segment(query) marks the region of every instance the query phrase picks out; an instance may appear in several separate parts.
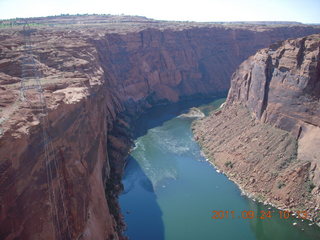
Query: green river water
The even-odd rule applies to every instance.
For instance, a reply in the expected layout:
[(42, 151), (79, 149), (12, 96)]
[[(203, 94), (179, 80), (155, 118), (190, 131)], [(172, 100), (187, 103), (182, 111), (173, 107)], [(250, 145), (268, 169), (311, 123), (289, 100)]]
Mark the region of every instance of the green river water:
[[(320, 228), (305, 221), (293, 218), (286, 219), (280, 219), (278, 210), (254, 201), (242, 195), (238, 187), (224, 175), (220, 173), (211, 165), (206, 160), (202, 155), (199, 146), (192, 138), (191, 124), (194, 119), (178, 117), (181, 113), (186, 112), (189, 107), (200, 104), (198, 102), (187, 102), (169, 106), (157, 107), (144, 114), (137, 122), (135, 147), (129, 156), (123, 179), (124, 191), (120, 197), (120, 205), (127, 224), (126, 236), (133, 240), (233, 240), (238, 239), (251, 240), (313, 240), (320, 239)], [(212, 211), (234, 211), (234, 216), (229, 215), (229, 219), (212, 219)], [(206, 113), (220, 105), (225, 99), (219, 99), (199, 107)], [(256, 216), (252, 219), (242, 219), (242, 211), (253, 211)], [(258, 214), (262, 211), (271, 211), (271, 218), (260, 219)]]

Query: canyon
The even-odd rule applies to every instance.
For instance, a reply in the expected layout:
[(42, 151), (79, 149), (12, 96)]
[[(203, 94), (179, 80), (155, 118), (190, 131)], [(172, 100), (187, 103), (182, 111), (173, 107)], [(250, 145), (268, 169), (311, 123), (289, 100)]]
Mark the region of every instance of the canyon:
[[(57, 16), (49, 25), (43, 24), (48, 20), (40, 18), (41, 22), (27, 30), (17, 26), (0, 30), (0, 186), (0, 239), (126, 239), (122, 234), (124, 224), (119, 208), (117, 197), (122, 188), (120, 181), (125, 159), (131, 146), (132, 121), (147, 109), (159, 104), (167, 104), (190, 98), (207, 97), (226, 93), (230, 86), (230, 77), (240, 63), (260, 49), (281, 40), (300, 37), (320, 32), (320, 27), (304, 25), (266, 25), (169, 22), (135, 19), (92, 20), (86, 25), (85, 15), (81, 22), (71, 23)], [(265, 100), (266, 92), (244, 95), (252, 84), (243, 83), (238, 87), (238, 81), (233, 80), (227, 103), (231, 107), (235, 101), (248, 102), (249, 109), (261, 123), (270, 122), (283, 130), (270, 130), (270, 134), (284, 139), (283, 149), (295, 155), (294, 138), (301, 138), (301, 156), (308, 154), (315, 147), (308, 145), (315, 132), (310, 130), (318, 125), (315, 100), (303, 101), (303, 106), (289, 108), (292, 115), (279, 114), (281, 109), (289, 105), (296, 92), (295, 85), (286, 85), (293, 93), (283, 97), (283, 104), (267, 104), (277, 93)], [(297, 62), (302, 72), (310, 66), (314, 69), (302, 74), (300, 85), (306, 84), (309, 96), (319, 96), (319, 79), (307, 81), (303, 75), (309, 73), (319, 77), (319, 64), (313, 67), (312, 55), (304, 54), (306, 49), (318, 48), (306, 38), (299, 49), (293, 47), (291, 51), (300, 57), (294, 58), (288, 57), (284, 63), (272, 63), (272, 69), (280, 69), (279, 76), (286, 73)], [(290, 176), (296, 177), (297, 181), (303, 181), (310, 169), (317, 169), (314, 161), (299, 166), (294, 171), (282, 176), (283, 181)], [(31, 43), (34, 70), (28, 72), (24, 62), (25, 50), (24, 46), (29, 39)], [(21, 88), (21, 80), (34, 81), (35, 74), (41, 81), (42, 92)], [(278, 44), (267, 50), (261, 50), (256, 58), (264, 63), (265, 51), (274, 51), (282, 56), (275, 58), (282, 59), (289, 51), (277, 50)], [(270, 70), (265, 71), (268, 84), (262, 85), (270, 87)], [(311, 196), (317, 196), (318, 182), (314, 180), (317, 186), (312, 189)], [(247, 116), (240, 108), (230, 114), (240, 111), (238, 117)], [(288, 127), (282, 119), (293, 119)], [(46, 105), (39, 108), (42, 97)], [(232, 78), (242, 77), (239, 71)], [(248, 63), (244, 68), (250, 68), (254, 63)], [(195, 134), (202, 139), (203, 132)], [(257, 75), (265, 73), (256, 69)], [(267, 58), (269, 66), (273, 58)], [(203, 122), (203, 127), (212, 124)], [(260, 88), (258, 84), (252, 91)], [(229, 116), (223, 112), (220, 116)]]
[(307, 211), (309, 219), (319, 222), (320, 194), (320, 185), (319, 150), (320, 104), (319, 100), (320, 94), (320, 34), (280, 42), (259, 51), (242, 63), (232, 77), (231, 86), (226, 103), (223, 108), (205, 119), (201, 120), (194, 126), (195, 136), (200, 142), (211, 161), (215, 165), (240, 186), (248, 195), (261, 201), (289, 211)]

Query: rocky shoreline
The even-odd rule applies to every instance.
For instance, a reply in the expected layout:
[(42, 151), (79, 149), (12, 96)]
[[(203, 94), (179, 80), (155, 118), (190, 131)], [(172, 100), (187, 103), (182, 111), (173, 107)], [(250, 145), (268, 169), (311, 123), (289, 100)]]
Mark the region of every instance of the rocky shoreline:
[[(203, 119), (197, 120), (193, 124), (192, 129), (194, 134), (194, 138), (200, 145), (203, 155), (210, 164), (220, 173), (226, 175), (228, 179), (234, 182), (239, 188), (242, 194), (254, 200), (278, 209), (292, 212), (303, 211), (308, 211), (308, 220), (312, 221), (320, 226), (320, 219), (318, 213), (317, 214), (318, 209), (316, 205), (309, 204), (303, 201), (296, 201), (296, 204), (288, 206), (285, 200), (285, 194), (282, 194), (278, 191), (273, 192), (274, 190), (271, 186), (277, 184), (277, 179), (269, 179), (267, 180), (273, 184), (266, 185), (267, 183), (263, 181), (259, 183), (259, 179), (254, 173), (260, 170), (255, 169), (247, 163), (243, 162), (239, 163), (241, 161), (246, 161), (242, 158), (241, 160), (237, 157), (237, 153), (232, 153), (228, 152), (229, 156), (221, 156), (221, 145), (219, 150), (214, 151), (212, 148), (212, 144), (213, 140), (208, 140), (204, 132), (208, 125), (203, 126), (209, 117)], [(231, 122), (221, 125), (221, 118), (225, 113), (220, 112), (225, 110), (223, 108), (212, 113), (211, 118), (215, 121), (219, 122), (220, 127), (223, 129)], [(259, 175), (260, 178), (265, 178), (269, 173), (269, 171), (265, 169), (267, 171), (260, 171), (265, 175)], [(299, 204), (306, 206), (306, 209), (299, 208)], [(245, 170), (246, 168), (250, 169), (254, 169), (250, 175), (250, 171)], [(237, 132), (238, 128), (233, 130), (231, 126), (231, 131)], [(241, 116), (241, 120), (246, 120), (242, 114)], [(223, 151), (224, 151), (230, 147), (228, 145)], [(249, 124), (250, 128), (255, 126)], [(235, 108), (231, 110), (235, 113)], [(270, 145), (265, 145), (264, 147), (272, 146)], [(261, 135), (268, 133), (262, 132)], [(221, 138), (215, 141), (221, 141)], [(220, 119), (216, 119), (218, 115)], [(224, 121), (228, 121), (225, 118)], [(279, 141), (278, 144), (282, 144)], [(241, 166), (241, 164), (246, 166)]]
[(225, 106), (208, 117), (196, 121), (193, 127), (195, 138), (201, 146), (205, 155), (218, 169), (224, 173), (239, 186), (246, 195), (281, 209), (292, 211), (307, 211), (309, 219), (320, 224), (320, 180), (319, 147), (320, 113), (319, 99), (320, 95), (320, 35), (312, 35), (307, 37), (283, 42), (262, 50), (241, 64), (232, 77), (231, 86)]

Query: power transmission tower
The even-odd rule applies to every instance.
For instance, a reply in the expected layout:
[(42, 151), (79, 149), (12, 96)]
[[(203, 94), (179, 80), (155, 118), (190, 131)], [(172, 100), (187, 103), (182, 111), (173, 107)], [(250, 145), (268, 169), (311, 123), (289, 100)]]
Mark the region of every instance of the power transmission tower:
[[(41, 83), (41, 72), (37, 67), (37, 61), (33, 51), (33, 45), (31, 41), (31, 37), (35, 30), (30, 28), (30, 26), (26, 23), (21, 31), (24, 43), (23, 56), (21, 60), (21, 85), (20, 90), (21, 100), (27, 103), (34, 112), (35, 116), (39, 121), (42, 127), (42, 134), (44, 150), (45, 167), (47, 178), (47, 183), (51, 218), (53, 230), (56, 236), (56, 239), (63, 240), (72, 240), (68, 217), (67, 208), (65, 201), (65, 184), (61, 183), (61, 174), (60, 165), (56, 157), (54, 146), (49, 134), (50, 125), (48, 117), (48, 110), (44, 93)], [(55, 172), (55, 177), (53, 174)]]

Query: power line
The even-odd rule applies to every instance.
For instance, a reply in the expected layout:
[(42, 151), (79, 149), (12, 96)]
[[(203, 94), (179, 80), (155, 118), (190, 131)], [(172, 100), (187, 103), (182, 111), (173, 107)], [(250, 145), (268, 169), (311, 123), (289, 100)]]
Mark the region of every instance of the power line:
[[(50, 125), (48, 117), (48, 110), (44, 93), (41, 83), (40, 72), (36, 67), (36, 60), (32, 50), (31, 36), (35, 30), (31, 29), (29, 25), (26, 23), (23, 28), (22, 34), (24, 39), (24, 53), (22, 59), (21, 85), (20, 90), (21, 100), (28, 103), (31, 109), (36, 109), (35, 117), (38, 119), (42, 127), (42, 135), (44, 148), (45, 166), (47, 178), (47, 182), (51, 217), (53, 230), (59, 238), (57, 239), (66, 240), (71, 240), (71, 233), (68, 218), (67, 208), (65, 202), (65, 185), (61, 184), (60, 169), (52, 141), (48, 132)], [(58, 193), (55, 192), (53, 170), (55, 170), (58, 184)], [(60, 196), (63, 213), (62, 218), (59, 213), (59, 198)], [(64, 235), (63, 230), (64, 226), (66, 228), (67, 236)]]

